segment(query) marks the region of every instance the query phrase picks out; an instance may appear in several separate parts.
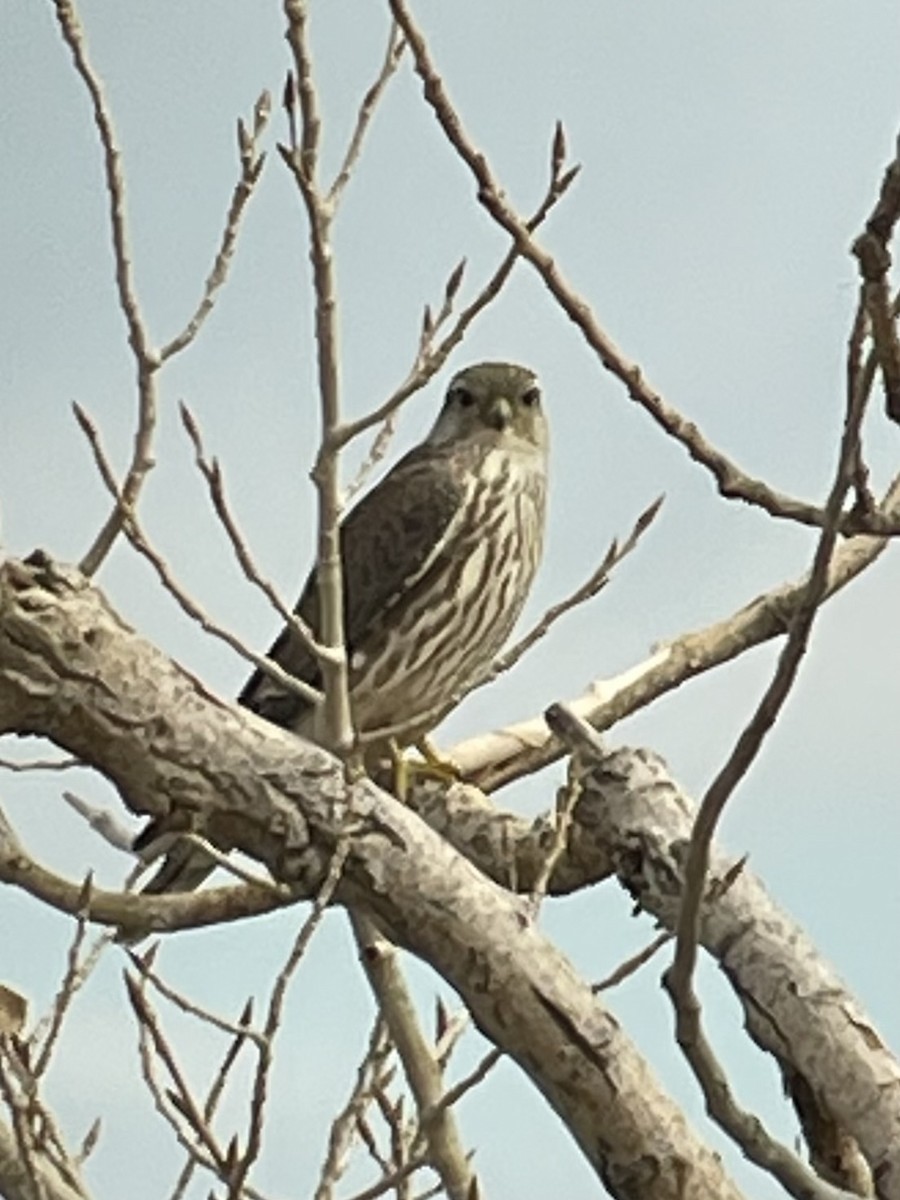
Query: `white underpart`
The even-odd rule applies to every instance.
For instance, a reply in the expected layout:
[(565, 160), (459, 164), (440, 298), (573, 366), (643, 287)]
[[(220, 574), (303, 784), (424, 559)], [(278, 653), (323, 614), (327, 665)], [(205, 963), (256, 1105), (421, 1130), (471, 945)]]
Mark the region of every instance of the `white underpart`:
[[(390, 631), (388, 641), (393, 656), (414, 655), (408, 625), (430, 626), (435, 639), (435, 651), (428, 661), (420, 661), (411, 675), (401, 667), (395, 676), (384, 675), (373, 661), (352, 664), (361, 673), (355, 713), (360, 729), (371, 730), (391, 726), (398, 718), (406, 724), (415, 712), (425, 714), (434, 707), (436, 698), (459, 684), (464, 691), (488, 667), (505, 642), (517, 618), (540, 555), (544, 505), (534, 477), (543, 468), (540, 452), (529, 446), (521, 451), (507, 447), (491, 450), (479, 469), (478, 496), (462, 507), (416, 576), (420, 579), (457, 537), (459, 522), (471, 520), (470, 503), (476, 505), (475, 522), (485, 529), (485, 540), (469, 552), (443, 598), (432, 596), (409, 607), (401, 624)], [(501, 487), (514, 501), (498, 510), (482, 488), (485, 480)], [(490, 547), (503, 546), (508, 551), (500, 582), (490, 574), (496, 567), (487, 561)]]

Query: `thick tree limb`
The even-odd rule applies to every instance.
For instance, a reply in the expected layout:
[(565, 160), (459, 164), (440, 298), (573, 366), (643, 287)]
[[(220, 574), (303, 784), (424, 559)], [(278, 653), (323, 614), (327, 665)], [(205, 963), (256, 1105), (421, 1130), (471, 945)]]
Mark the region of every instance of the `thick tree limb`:
[[(717, 960), (743, 1007), (749, 1036), (776, 1059), (808, 1133), (810, 1111), (815, 1107), (820, 1125), (853, 1137), (867, 1161), (882, 1200), (900, 1198), (900, 1065), (881, 1039), (872, 1022), (830, 966), (820, 956), (803, 930), (776, 906), (757, 876), (713, 847), (709, 875), (714, 899), (703, 906), (699, 942)], [(661, 759), (649, 752), (623, 749), (601, 759), (583, 760), (582, 792), (575, 818), (596, 827), (605, 840), (620, 881), (639, 905), (670, 931), (676, 927), (681, 900), (684, 866), (697, 807), (675, 785)], [(821, 1163), (820, 1147), (811, 1143), (812, 1156)]]
[(41, 734), (90, 763), (115, 783), (129, 809), (194, 825), (216, 844), (236, 844), (300, 894), (312, 897), (320, 887), (337, 843), (347, 838), (349, 847), (336, 901), (367, 910), (391, 938), (428, 962), (459, 992), (482, 1031), (525, 1070), (568, 1126), (588, 1160), (614, 1196), (627, 1200), (736, 1200), (739, 1194), (716, 1156), (704, 1147), (628, 1039), (567, 961), (535, 928), (520, 900), (492, 883), (416, 816), (366, 780), (348, 782), (337, 759), (208, 694), (200, 683), (129, 629), (97, 591), (77, 574), (63, 575), (41, 560), (31, 565), (9, 562), (0, 569), (0, 731)]

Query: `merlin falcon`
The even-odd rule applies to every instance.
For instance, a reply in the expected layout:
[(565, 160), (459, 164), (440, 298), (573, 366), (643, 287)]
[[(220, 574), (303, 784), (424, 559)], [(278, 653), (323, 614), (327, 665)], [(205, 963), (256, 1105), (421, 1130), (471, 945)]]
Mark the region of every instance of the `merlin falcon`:
[[(536, 375), (524, 366), (490, 361), (468, 367), (451, 379), (441, 411), (425, 440), (407, 453), (351, 510), (341, 524), (345, 637), (350, 701), (355, 731), (367, 760), (390, 744), (409, 745), (422, 740), (488, 670), (520, 614), (542, 555), (549, 437)], [(239, 703), (277, 725), (316, 741), (318, 707), (257, 669), (240, 694)], [(288, 673), (316, 688), (323, 686), (318, 661), (296, 631), (287, 627), (268, 653)], [(320, 623), (316, 568), (307, 579), (295, 611), (315, 634)], [(157, 876), (147, 890), (169, 890), (174, 884)]]

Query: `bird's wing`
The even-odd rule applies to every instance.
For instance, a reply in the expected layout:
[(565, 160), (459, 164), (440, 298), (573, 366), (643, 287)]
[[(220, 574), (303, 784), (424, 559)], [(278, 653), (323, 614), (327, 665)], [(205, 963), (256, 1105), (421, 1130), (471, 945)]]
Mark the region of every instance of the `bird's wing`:
[[(430, 448), (416, 446), (350, 511), (340, 529), (344, 579), (345, 638), (349, 655), (365, 650), (369, 630), (426, 572), (451, 539), (462, 504), (462, 485), (446, 457)], [(242, 691), (238, 702), (282, 727), (294, 727), (310, 706), (257, 669)], [(292, 675), (314, 686), (322, 685), (317, 661), (300, 639), (287, 627), (273, 645), (268, 655)], [(317, 633), (319, 626), (319, 610), (316, 574), (314, 570), (307, 580), (295, 611)]]

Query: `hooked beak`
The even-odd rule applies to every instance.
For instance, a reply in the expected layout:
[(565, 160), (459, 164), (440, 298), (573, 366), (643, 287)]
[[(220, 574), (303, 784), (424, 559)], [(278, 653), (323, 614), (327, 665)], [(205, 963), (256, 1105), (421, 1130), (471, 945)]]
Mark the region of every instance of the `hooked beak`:
[(486, 423), (499, 432), (503, 432), (512, 423), (513, 409), (511, 403), (506, 397), (500, 396), (492, 400), (485, 414)]

